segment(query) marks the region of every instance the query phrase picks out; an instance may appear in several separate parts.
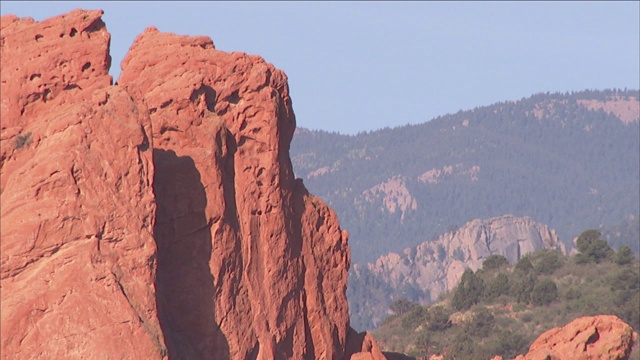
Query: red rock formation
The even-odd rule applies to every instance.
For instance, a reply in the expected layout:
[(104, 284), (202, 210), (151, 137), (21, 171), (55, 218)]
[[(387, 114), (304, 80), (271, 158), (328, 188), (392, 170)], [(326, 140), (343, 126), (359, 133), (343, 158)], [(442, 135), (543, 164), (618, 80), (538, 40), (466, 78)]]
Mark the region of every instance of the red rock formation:
[(350, 354), (350, 360), (372, 360), (383, 359), (385, 358), (383, 354), (380, 350), (377, 344), (370, 333), (366, 332), (358, 334), (354, 329), (350, 329), (349, 338), (347, 345), (347, 350)]
[(155, 207), (152, 185), (153, 168), (151, 151), (146, 134), (150, 122), (145, 109), (136, 104), (123, 89), (110, 86), (111, 78), (108, 74), (108, 35), (100, 18), (102, 11), (76, 11), (64, 16), (37, 23), (29, 19), (18, 19), (12, 16), (2, 17), (1, 47), (2, 117), (0, 176), (1, 210), (1, 333), (2, 359), (33, 359), (96, 358), (96, 354), (109, 354), (106, 358), (162, 358), (165, 351), (156, 311), (154, 289), (156, 245), (152, 237)]
[(629, 358), (634, 341), (638, 334), (633, 332), (632, 328), (617, 317), (612, 315), (598, 315), (600, 316), (581, 317), (560, 328), (551, 329), (541, 335), (531, 344), (528, 354), (518, 356), (515, 360), (558, 360), (562, 359), (585, 360), (605, 359), (610, 360), (621, 360)]
[[(346, 287), (349, 253), (346, 231), (341, 230), (335, 213), (294, 179), (288, 149), (296, 125), (285, 75), (257, 56), (217, 51), (209, 38), (164, 34), (151, 27), (138, 37), (124, 61), (119, 86), (110, 86), (108, 45), (110, 38), (100, 18), (102, 11), (77, 11), (39, 23), (13, 16), (2, 17), (2, 147), (0, 169), (2, 177), (2, 358), (130, 358), (333, 359), (348, 358), (353, 352), (346, 349), (349, 327)], [(349, 341), (378, 359), (384, 358), (370, 337), (362, 337), (367, 346), (358, 346), (352, 330)]]

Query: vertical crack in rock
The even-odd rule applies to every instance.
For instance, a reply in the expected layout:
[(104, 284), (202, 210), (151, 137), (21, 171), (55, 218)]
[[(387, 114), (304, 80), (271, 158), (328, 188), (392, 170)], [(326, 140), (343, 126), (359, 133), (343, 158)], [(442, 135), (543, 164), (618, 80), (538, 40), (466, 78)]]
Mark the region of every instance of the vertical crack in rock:
[(167, 350), (163, 341), (159, 337), (158, 333), (149, 325), (148, 319), (145, 319), (140, 313), (138, 306), (135, 305), (133, 300), (128, 293), (125, 287), (122, 283), (119, 276), (115, 272), (111, 272), (114, 278), (119, 289), (123, 295), (127, 302), (139, 321), (144, 327), (147, 333), (154, 339), (154, 343), (159, 354), (163, 357), (167, 355)]

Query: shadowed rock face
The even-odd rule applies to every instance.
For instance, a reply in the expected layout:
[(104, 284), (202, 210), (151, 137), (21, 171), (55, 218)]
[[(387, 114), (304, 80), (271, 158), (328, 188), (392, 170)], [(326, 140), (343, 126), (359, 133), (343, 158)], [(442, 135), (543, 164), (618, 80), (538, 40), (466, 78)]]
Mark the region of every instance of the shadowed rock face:
[(2, 144), (0, 168), (2, 197), (1, 258), (2, 292), (2, 359), (67, 358), (125, 358), (338, 359), (369, 354), (373, 359), (384, 358), (370, 336), (356, 336), (349, 328), (346, 288), (349, 254), (346, 231), (341, 230), (335, 213), (294, 179), (288, 150), (296, 124), (285, 74), (255, 55), (218, 52), (209, 38), (178, 36), (149, 28), (137, 38), (123, 62), (119, 85), (111, 86), (108, 33), (101, 19), (102, 11), (77, 11), (41, 22), (9, 16), (2, 17)]

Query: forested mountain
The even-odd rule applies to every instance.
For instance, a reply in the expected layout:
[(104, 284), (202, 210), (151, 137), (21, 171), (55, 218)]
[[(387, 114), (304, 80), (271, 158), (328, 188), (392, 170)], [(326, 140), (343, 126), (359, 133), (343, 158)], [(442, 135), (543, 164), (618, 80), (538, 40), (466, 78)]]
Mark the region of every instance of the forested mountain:
[[(507, 214), (530, 217), (556, 230), (560, 240), (567, 244), (584, 229), (612, 227), (630, 223), (632, 235), (638, 224), (640, 185), (639, 90), (605, 90), (567, 93), (539, 94), (517, 101), (509, 101), (442, 116), (421, 124), (361, 133), (353, 136), (302, 129), (296, 131), (290, 151), (296, 176), (302, 178), (310, 191), (325, 200), (338, 214), (342, 227), (350, 232), (353, 263), (372, 262), (381, 255), (396, 252), (435, 238), (475, 218), (489, 218)], [(636, 243), (638, 239), (615, 239), (619, 243)]]

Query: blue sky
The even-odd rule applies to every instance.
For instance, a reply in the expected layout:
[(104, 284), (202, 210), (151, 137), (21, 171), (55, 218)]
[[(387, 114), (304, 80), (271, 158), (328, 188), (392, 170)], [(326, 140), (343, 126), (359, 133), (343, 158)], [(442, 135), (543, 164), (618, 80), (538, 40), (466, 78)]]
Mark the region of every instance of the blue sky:
[(517, 100), (539, 92), (574, 91), (611, 88), (640, 89), (640, 2), (314, 2), (17, 2), (1, 1), (1, 15), (10, 14), (42, 20), (78, 8), (105, 10), (104, 20), (112, 36), (111, 51), (113, 62), (111, 72), (116, 79), (120, 72), (120, 63), (136, 36), (149, 26), (155, 26), (161, 31), (181, 34), (210, 36), (219, 50), (244, 52), (260, 55), (288, 74), (298, 126), (350, 134), (382, 128), (427, 121), (437, 116), (507, 100)]

